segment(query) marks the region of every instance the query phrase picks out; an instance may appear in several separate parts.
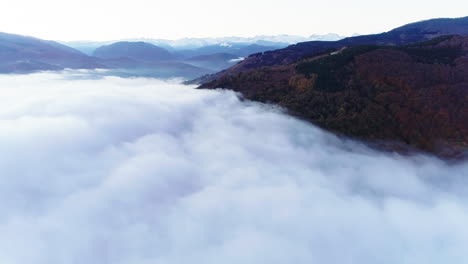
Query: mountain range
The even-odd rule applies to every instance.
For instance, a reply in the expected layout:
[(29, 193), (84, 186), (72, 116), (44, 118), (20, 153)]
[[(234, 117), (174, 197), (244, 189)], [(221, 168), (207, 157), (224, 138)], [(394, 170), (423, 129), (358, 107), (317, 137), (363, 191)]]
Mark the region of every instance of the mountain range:
[(75, 69), (82, 68), (101, 68), (105, 66), (96, 59), (86, 55), (74, 49), (53, 41), (47, 41), (35, 38), (5, 33), (0, 33), (0, 73), (23, 72), (28, 72), (38, 70), (57, 70), (65, 68), (71, 68)]
[(255, 44), (263, 46), (284, 47), (301, 42), (317, 40), (330, 41), (335, 41), (346, 37), (335, 34), (330, 33), (323, 35), (315, 34), (308, 37), (289, 35), (283, 35), (247, 37), (231, 37), (209, 38), (186, 38), (174, 40), (143, 38), (108, 41), (75, 41), (61, 42), (62, 44), (76, 49), (88, 55), (92, 55), (95, 49), (105, 45), (109, 45), (114, 43), (123, 41), (130, 42), (143, 42), (150, 43), (157, 46), (162, 47), (171, 51), (184, 50), (190, 50), (210, 46), (228, 45), (233, 46), (246, 46)]
[(215, 74), (204, 77), (193, 81), (202, 83), (201, 88), (224, 88), (240, 92), (245, 98), (257, 101), (277, 104), (287, 109), (290, 113), (336, 133), (365, 140), (370, 144), (394, 151), (411, 152), (414, 148), (445, 157), (456, 157), (465, 156), (468, 145), (468, 39), (468, 17), (453, 19), (436, 19), (409, 24), (381, 34), (358, 36), (332, 42), (317, 41), (301, 43), (282, 49), (254, 54), (233, 67)]
[[(0, 73), (26, 73), (47, 70), (61, 70), (66, 68), (77, 69), (91, 69), (100, 68), (108, 70), (106, 74), (113, 74), (121, 76), (140, 76), (164, 78), (180, 77), (190, 79), (213, 73), (231, 67), (250, 54), (286, 47), (288, 43), (273, 42), (268, 40), (239, 38), (211, 39), (190, 39), (180, 40), (188, 45), (177, 42), (171, 43), (176, 46), (167, 46), (171, 42), (160, 42), (162, 46), (158, 46), (148, 42), (137, 41), (102, 42), (82, 43), (81, 51), (53, 41), (47, 41), (31, 37), (5, 33), (0, 33)], [(296, 37), (286, 36), (277, 37), (291, 42)], [(194, 40), (200, 42), (195, 46)], [(246, 42), (238, 42), (242, 40)]]

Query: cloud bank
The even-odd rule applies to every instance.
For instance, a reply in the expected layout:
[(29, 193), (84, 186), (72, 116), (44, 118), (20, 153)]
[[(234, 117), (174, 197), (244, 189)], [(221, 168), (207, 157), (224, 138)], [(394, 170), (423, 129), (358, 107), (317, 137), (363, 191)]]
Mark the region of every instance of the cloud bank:
[(0, 264), (54, 264), (73, 263), (102, 264), (271, 263), (361, 263), (400, 263), (468, 263), (468, 164), (449, 165), (432, 157), (418, 156), (410, 158), (370, 150), (356, 142), (340, 139), (306, 123), (287, 116), (274, 107), (240, 101), (233, 92), (197, 90), (171, 82), (148, 79), (94, 78), (86, 72), (67, 72), (60, 74), (45, 73), (20, 76), (0, 75)]

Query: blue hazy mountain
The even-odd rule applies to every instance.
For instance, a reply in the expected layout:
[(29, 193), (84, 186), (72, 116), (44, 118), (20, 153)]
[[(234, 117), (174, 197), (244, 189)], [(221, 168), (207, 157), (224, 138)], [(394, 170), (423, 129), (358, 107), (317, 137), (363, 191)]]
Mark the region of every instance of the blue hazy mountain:
[(0, 73), (27, 73), (41, 71), (53, 71), (62, 70), (67, 68), (74, 69), (108, 69), (107, 73), (122, 76), (140, 76), (164, 78), (178, 77), (189, 78), (195, 78), (221, 69), (219, 68), (209, 69), (201, 67), (175, 60), (174, 56), (166, 50), (147, 43), (125, 43), (117, 44), (102, 48), (97, 57), (87, 55), (77, 50), (56, 42), (43, 40), (31, 37), (5, 33), (0, 33)]
[(6, 33), (0, 33), (0, 72), (4, 73), (15, 72), (28, 72), (42, 70), (58, 70), (66, 68), (81, 69), (101, 68), (106, 66), (100, 63), (98, 59), (85, 55), (79, 51), (53, 41), (48, 41), (30, 37)]
[(163, 48), (152, 44), (140, 41), (137, 42), (123, 41), (97, 48), (93, 53), (94, 57), (101, 59), (103, 63), (115, 72), (121, 73), (120, 76), (131, 75), (150, 77), (161, 77), (165, 78), (176, 77), (182, 77), (189, 78), (192, 76), (200, 76), (208, 73), (212, 73), (232, 66), (234, 64), (227, 61), (237, 57), (233, 55), (228, 57), (223, 61), (222, 57), (215, 56), (189, 60), (184, 60), (180, 54), (174, 54)]
[[(228, 68), (238, 62), (241, 55), (265, 49), (264, 47), (255, 45), (246, 45), (235, 46), (223, 45), (218, 47), (196, 48), (192, 53), (182, 54), (146, 42), (119, 42), (101, 46), (94, 50), (94, 56), (87, 55), (80, 51), (57, 42), (44, 40), (36, 38), (6, 33), (0, 33), (0, 73), (27, 73), (39, 71), (56, 71), (68, 68), (75, 69), (107, 69), (106, 73), (122, 76), (140, 76), (164, 78), (178, 77), (189, 78), (195, 78)], [(225, 50), (234, 51), (235, 54), (216, 52)]]
[(104, 59), (114, 59), (127, 57), (130, 58), (148, 61), (162, 61), (173, 60), (175, 56), (165, 49), (149, 43), (143, 42), (131, 42), (125, 41), (123, 42), (119, 42), (108, 45), (102, 46), (98, 48), (93, 52), (93, 56)]

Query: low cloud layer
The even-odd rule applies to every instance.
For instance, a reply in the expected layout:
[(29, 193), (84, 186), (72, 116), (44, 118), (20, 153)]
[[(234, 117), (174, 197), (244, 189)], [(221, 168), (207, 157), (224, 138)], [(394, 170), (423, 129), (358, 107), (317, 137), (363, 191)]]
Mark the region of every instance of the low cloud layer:
[(227, 264), (292, 263), (365, 264), (468, 263), (468, 164), (449, 165), (432, 157), (418, 156), (410, 158), (369, 150), (358, 143), (337, 138), (310, 125), (287, 116), (273, 107), (238, 100), (233, 92), (197, 90), (176, 83), (148, 79), (92, 78), (87, 72), (70, 72), (61, 74), (46, 73), (21, 76), (0, 76), (0, 263), (5, 264), (83, 264), (152, 264), (223, 263)]

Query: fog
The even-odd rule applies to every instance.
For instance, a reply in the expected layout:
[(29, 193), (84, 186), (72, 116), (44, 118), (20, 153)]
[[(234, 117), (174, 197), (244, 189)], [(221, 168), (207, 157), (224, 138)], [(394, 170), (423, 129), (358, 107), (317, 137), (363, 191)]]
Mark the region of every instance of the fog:
[(451, 164), (423, 155), (408, 157), (374, 151), (357, 142), (338, 138), (311, 125), (288, 116), (276, 107), (239, 100), (235, 93), (227, 91), (199, 90), (170, 81), (140, 78), (94, 77), (92, 73), (83, 71), (0, 76), (0, 264), (150, 264), (222, 263), (226, 264), (293, 263), (361, 264), (468, 263), (468, 163)]

